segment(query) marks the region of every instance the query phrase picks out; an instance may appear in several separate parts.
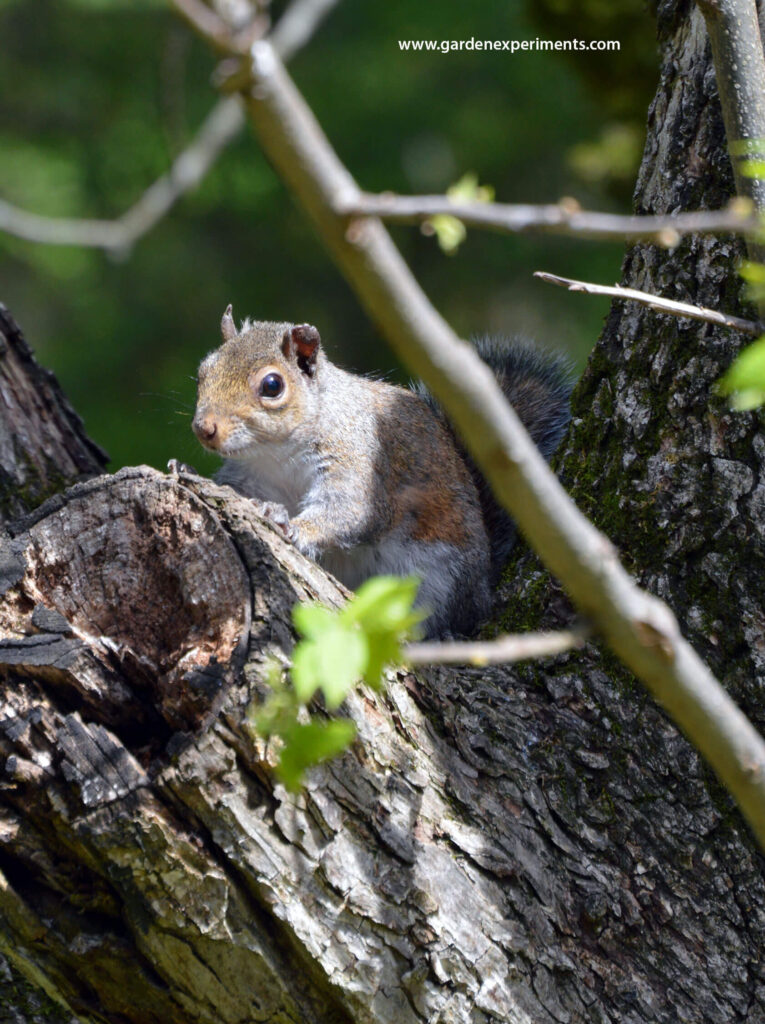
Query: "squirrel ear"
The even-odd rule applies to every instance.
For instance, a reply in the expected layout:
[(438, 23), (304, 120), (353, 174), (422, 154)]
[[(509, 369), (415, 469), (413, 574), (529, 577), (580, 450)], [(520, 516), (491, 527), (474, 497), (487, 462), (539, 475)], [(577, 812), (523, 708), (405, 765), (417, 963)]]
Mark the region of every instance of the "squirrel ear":
[(321, 339), (317, 328), (308, 324), (304, 324), (291, 327), (286, 331), (283, 339), (282, 348), (283, 353), (287, 359), (295, 359), (300, 370), (308, 376), (313, 376)]
[(224, 342), (229, 341), (236, 337), (237, 333), (232, 313), (232, 305), (228, 304), (221, 321), (221, 331)]

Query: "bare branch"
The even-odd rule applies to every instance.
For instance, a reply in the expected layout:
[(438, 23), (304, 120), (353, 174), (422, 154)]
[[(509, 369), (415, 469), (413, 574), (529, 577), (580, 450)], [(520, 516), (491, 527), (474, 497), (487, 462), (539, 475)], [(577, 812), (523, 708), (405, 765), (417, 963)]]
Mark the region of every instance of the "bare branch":
[(765, 743), (682, 635), (671, 611), (663, 602), (638, 588), (622, 566), (612, 545), (573, 504), (508, 405), (491, 371), (468, 345), (458, 339), (426, 298), (379, 221), (369, 217), (350, 223), (336, 212), (338, 200), (359, 196), (352, 178), (338, 158), (269, 43), (261, 40), (252, 46), (252, 82), (245, 95), (248, 112), (268, 157), (292, 190), (363, 303), (402, 360), (425, 381), (451, 417), (501, 502), (510, 510), (526, 536), (578, 606), (621, 659), (644, 682), (715, 768), (765, 847)]
[(679, 317), (686, 317), (725, 326), (755, 337), (763, 333), (762, 324), (710, 309), (668, 299), (637, 290), (620, 286), (605, 286), (562, 277), (545, 272), (537, 271), (533, 276), (543, 281), (563, 287), (573, 292), (609, 296), (622, 300), (633, 300), (645, 305), (658, 312), (666, 313)]
[(270, 41), (285, 63), (311, 39), (322, 20), (336, 5), (339, 0), (293, 0), (270, 34)]
[(234, 35), (231, 28), (222, 17), (201, 0), (173, 0), (174, 5), (183, 18), (197, 33), (201, 35), (217, 50), (227, 53), (236, 50)]
[(668, 248), (676, 245), (684, 234), (752, 233), (762, 230), (762, 221), (748, 204), (735, 202), (726, 209), (718, 211), (702, 211), (662, 216), (629, 216), (583, 211), (574, 200), (562, 200), (559, 204), (540, 205), (456, 202), (443, 195), (402, 196), (391, 193), (376, 195), (356, 191), (355, 194), (342, 194), (335, 205), (335, 211), (342, 216), (375, 216), (394, 223), (421, 223), (437, 215), (453, 216), (469, 226), (505, 233), (544, 233), (602, 240), (650, 241)]
[(116, 220), (53, 218), (36, 215), (0, 200), (0, 229), (27, 240), (40, 243), (102, 248), (117, 256), (124, 256), (139, 238), (156, 225), (182, 195), (199, 185), (222, 151), (242, 129), (245, 119), (240, 96), (221, 99), (206, 118), (193, 141), (176, 159), (168, 172), (151, 185), (133, 206)]
[[(118, 258), (123, 258), (142, 236), (149, 232), (184, 194), (198, 187), (222, 152), (242, 130), (246, 119), (239, 94), (220, 100), (205, 119), (192, 142), (174, 161), (169, 171), (152, 184), (131, 208), (114, 220), (45, 217), (29, 212), (0, 199), (0, 230), (35, 243), (101, 248)], [(332, 9), (338, 0), (295, 0), (273, 31), (275, 47), (286, 61), (307, 43), (325, 15)], [(193, 1), (184, 5), (186, 18), (194, 17), (194, 26), (209, 25), (219, 48), (226, 49), (234, 38), (221, 18), (204, 5)]]
[[(710, 40), (727, 139), (731, 153), (737, 193), (752, 199), (757, 210), (765, 212), (765, 180), (762, 176), (752, 177), (744, 173), (746, 153), (738, 151), (737, 144), (749, 141), (761, 146), (765, 144), (765, 59), (755, 0), (696, 0), (704, 17)], [(751, 258), (762, 260), (765, 255), (765, 246), (749, 244)]]
[(551, 656), (582, 647), (589, 634), (588, 630), (581, 628), (566, 631), (509, 635), (502, 636), (490, 641), (456, 642), (433, 642), (413, 643), (406, 646), (403, 652), (405, 662), (410, 665), (437, 664), (468, 664), (478, 666), (489, 664), (508, 663)]

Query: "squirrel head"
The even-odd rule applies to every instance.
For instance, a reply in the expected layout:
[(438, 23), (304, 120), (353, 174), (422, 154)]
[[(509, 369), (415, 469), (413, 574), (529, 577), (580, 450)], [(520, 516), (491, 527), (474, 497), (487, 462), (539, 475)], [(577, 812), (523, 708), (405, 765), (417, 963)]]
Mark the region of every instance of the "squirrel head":
[(237, 332), (230, 304), (224, 313), (221, 324), (223, 345), (207, 355), (199, 367), (197, 404), (192, 427), (200, 442), (208, 449), (228, 458), (246, 458), (264, 443), (285, 441), (304, 432), (309, 439), (318, 411), (319, 400), (317, 378), (323, 357), (318, 329), (308, 324), (294, 325), (287, 323), (245, 321)]

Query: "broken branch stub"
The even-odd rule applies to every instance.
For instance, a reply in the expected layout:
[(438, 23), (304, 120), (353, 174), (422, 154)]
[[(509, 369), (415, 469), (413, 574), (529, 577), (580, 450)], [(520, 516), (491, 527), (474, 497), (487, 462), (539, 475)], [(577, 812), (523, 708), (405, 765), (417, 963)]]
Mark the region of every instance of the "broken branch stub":
[(126, 471), (79, 485), (10, 528), (15, 535), (8, 548), (8, 565), (3, 585), (5, 606), (14, 608), (15, 629), (0, 641), (0, 664), (16, 673), (34, 674), (65, 690), (74, 708), (87, 706), (88, 714), (103, 724), (132, 733), (139, 747), (155, 747), (174, 731), (195, 731), (216, 712), (233, 674), (240, 668), (247, 649), (250, 620), (249, 580), (234, 546), (212, 511), (175, 479), (146, 469)]

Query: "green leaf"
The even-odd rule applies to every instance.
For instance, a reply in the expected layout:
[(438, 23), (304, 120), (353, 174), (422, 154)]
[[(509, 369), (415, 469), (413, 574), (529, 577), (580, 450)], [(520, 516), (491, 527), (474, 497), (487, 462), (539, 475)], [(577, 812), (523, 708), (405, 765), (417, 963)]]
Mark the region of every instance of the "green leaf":
[(425, 613), (413, 608), (420, 582), (417, 577), (378, 576), (366, 581), (358, 590), (353, 599), (340, 614), (346, 622), (358, 622), (365, 631), (387, 631), (404, 632), (423, 618)]
[(317, 603), (308, 603), (306, 604), (298, 604), (293, 608), (292, 615), (294, 625), (301, 635), (312, 639), (316, 638), (336, 620), (337, 613)]
[(735, 411), (749, 411), (762, 405), (765, 401), (765, 389), (753, 387), (734, 392), (729, 403)]
[(291, 676), (296, 697), (300, 703), (306, 704), (310, 701), (319, 687), (322, 679), (318, 648), (316, 642), (311, 640), (304, 640), (296, 644), (293, 653)]
[(742, 278), (751, 284), (760, 284), (765, 285), (765, 264), (749, 261), (742, 261), (739, 268), (739, 272)]
[(743, 261), (738, 271), (747, 283), (746, 295), (749, 299), (755, 302), (760, 302), (765, 300), (765, 265), (755, 262)]
[(337, 719), (326, 722), (312, 721), (308, 724), (296, 723), (284, 734), (285, 744), (281, 754), (277, 773), (287, 789), (293, 792), (300, 790), (305, 770), (337, 755), (347, 748), (356, 736), (356, 727), (350, 720)]
[(479, 185), (477, 173), (467, 172), (456, 182), (447, 189), (446, 194), (450, 199), (456, 202), (489, 202), (493, 201), (495, 194), (493, 186)]
[(338, 707), (346, 697), (354, 684), (362, 677), (367, 661), (367, 641), (362, 632), (357, 629), (350, 629), (337, 622), (315, 641), (319, 670), (320, 685), (327, 705), (330, 709)]
[(765, 401), (765, 335), (743, 350), (720, 381), (718, 386), (723, 394), (733, 394), (731, 403), (734, 408), (740, 411), (754, 408)]
[(375, 689), (379, 689), (382, 682), (384, 669), (390, 665), (400, 664), (403, 660), (400, 637), (384, 632), (367, 634), (368, 655), (364, 675), (365, 681)]
[[(453, 255), (468, 236), (464, 223), (456, 217), (448, 214), (437, 214), (423, 222), (423, 232), (436, 235), (439, 246), (448, 255)], [(446, 192), (447, 197), (455, 203), (490, 202), (495, 198), (493, 186), (479, 185), (477, 174), (468, 171), (460, 180), (449, 187)]]
[(431, 232), (436, 235), (439, 246), (445, 254), (452, 255), (456, 253), (459, 247), (465, 240), (467, 236), (467, 231), (463, 222), (454, 216), (443, 214), (438, 214), (429, 218), (426, 223)]

